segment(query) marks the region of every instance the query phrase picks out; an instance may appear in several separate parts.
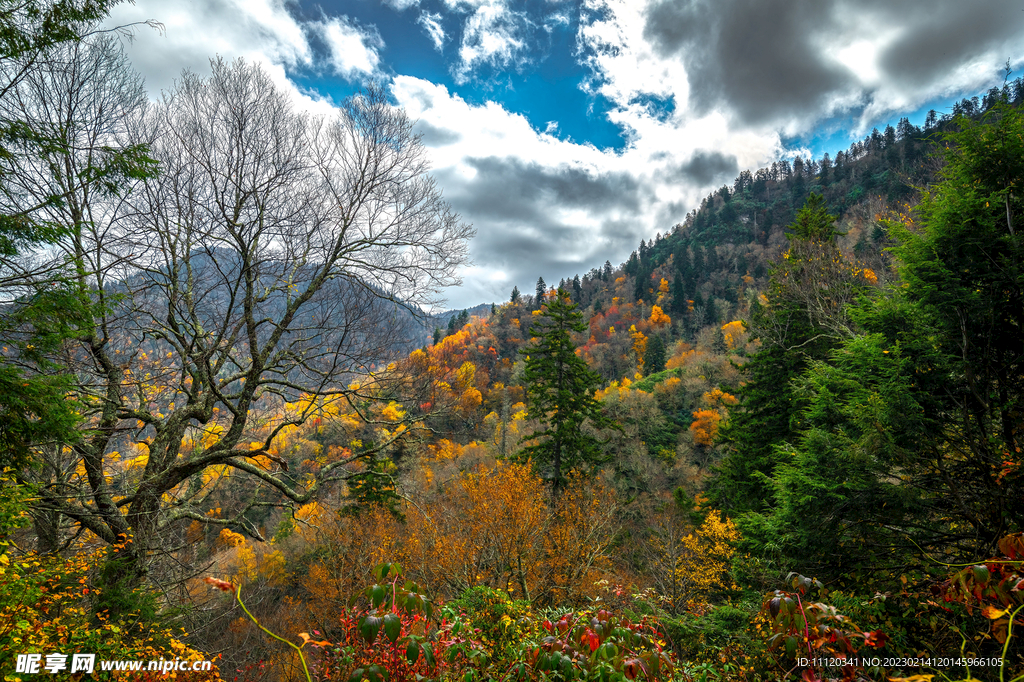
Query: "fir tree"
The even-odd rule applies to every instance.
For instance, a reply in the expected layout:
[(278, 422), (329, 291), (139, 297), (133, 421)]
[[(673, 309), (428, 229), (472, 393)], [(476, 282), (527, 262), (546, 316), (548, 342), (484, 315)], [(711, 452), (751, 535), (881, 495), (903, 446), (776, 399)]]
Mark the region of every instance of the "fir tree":
[(652, 334), (649, 340), (644, 357), (644, 369), (646, 374), (650, 375), (664, 370), (666, 359), (666, 350), (664, 342), (660, 335)]
[(566, 292), (560, 289), (554, 299), (546, 304), (529, 331), (537, 341), (519, 352), (527, 358), (524, 377), (529, 405), (529, 416), (541, 422), (543, 429), (532, 436), (536, 443), (521, 450), (517, 457), (530, 460), (551, 482), (553, 497), (557, 497), (570, 471), (595, 465), (604, 461), (599, 440), (583, 429), (585, 422), (596, 428), (613, 426), (613, 422), (604, 416), (594, 394), (601, 378), (589, 369), (585, 361), (577, 355), (571, 334), (585, 331), (587, 326)]

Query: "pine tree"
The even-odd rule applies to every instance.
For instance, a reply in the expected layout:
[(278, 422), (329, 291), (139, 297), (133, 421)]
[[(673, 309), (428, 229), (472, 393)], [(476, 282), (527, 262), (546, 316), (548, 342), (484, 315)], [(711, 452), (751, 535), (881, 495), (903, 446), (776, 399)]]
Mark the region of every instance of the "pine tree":
[(585, 361), (578, 355), (570, 334), (586, 331), (582, 316), (564, 290), (559, 290), (554, 299), (545, 305), (529, 332), (537, 341), (519, 352), (527, 357), (524, 377), (529, 405), (529, 416), (540, 421), (544, 428), (532, 436), (538, 442), (520, 451), (518, 458), (532, 460), (534, 464), (551, 482), (553, 497), (557, 497), (570, 471), (599, 464), (604, 461), (599, 440), (582, 429), (585, 423), (598, 428), (613, 426), (613, 422), (604, 416), (594, 394), (601, 378), (589, 369)]
[[(825, 326), (826, 322), (809, 313), (808, 301), (828, 287), (823, 264), (839, 256), (835, 244), (835, 217), (829, 214), (821, 195), (811, 194), (789, 229), (790, 248), (783, 259), (774, 265), (767, 295), (770, 306), (758, 306), (751, 319), (755, 335), (762, 340), (762, 347), (743, 368), (746, 381), (741, 391), (742, 409), (735, 412), (721, 433), (731, 447), (710, 490), (714, 503), (735, 513), (763, 510), (773, 502), (771, 476), (779, 461), (773, 449), (776, 444), (796, 439), (799, 404), (793, 383), (813, 361), (825, 359), (839, 341)], [(695, 307), (701, 303), (699, 293), (695, 297)]]
[(518, 304), (520, 300), (521, 296), (520, 292), (517, 286), (514, 286), (510, 297), (510, 302), (513, 304)]
[(539, 277), (536, 284), (536, 292), (535, 305), (539, 308), (543, 303), (544, 297), (547, 291), (547, 287), (543, 277)]
[(681, 315), (688, 311), (688, 305), (686, 297), (685, 289), (682, 277), (679, 272), (676, 272), (671, 289), (672, 300), (670, 309), (673, 313)]
[(664, 342), (660, 335), (652, 334), (644, 356), (644, 369), (646, 374), (650, 375), (664, 370), (666, 359), (666, 350)]

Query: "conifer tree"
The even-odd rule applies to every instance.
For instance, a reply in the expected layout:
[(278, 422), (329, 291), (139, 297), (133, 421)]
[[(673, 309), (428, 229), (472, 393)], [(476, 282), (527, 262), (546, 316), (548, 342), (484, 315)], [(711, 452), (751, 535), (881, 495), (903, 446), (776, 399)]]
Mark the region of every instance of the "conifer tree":
[(661, 371), (665, 368), (666, 356), (666, 350), (664, 342), (660, 335), (652, 334), (644, 356), (644, 369), (646, 374), (650, 375)]
[(553, 300), (545, 304), (529, 332), (536, 342), (519, 352), (527, 358), (524, 377), (529, 405), (529, 416), (540, 421), (544, 428), (532, 436), (537, 442), (520, 451), (518, 458), (532, 460), (536, 468), (551, 481), (552, 497), (557, 497), (566, 480), (566, 475), (573, 470), (602, 463), (601, 442), (582, 427), (587, 423), (596, 428), (613, 426), (613, 422), (604, 416), (594, 394), (601, 378), (589, 369), (585, 361), (577, 355), (571, 334), (587, 330), (582, 315), (564, 290), (559, 290)]
[[(792, 382), (802, 375), (812, 361), (824, 359), (838, 343), (838, 339), (809, 313), (808, 301), (822, 286), (820, 264), (833, 258), (836, 218), (829, 214), (821, 195), (811, 194), (789, 229), (790, 248), (783, 259), (773, 267), (767, 296), (770, 306), (759, 306), (752, 316), (753, 333), (762, 340), (763, 346), (744, 367), (746, 382), (741, 391), (742, 409), (736, 412), (722, 433), (731, 446), (731, 451), (720, 465), (720, 474), (712, 486), (712, 500), (733, 512), (761, 511), (773, 502), (771, 476), (777, 463), (773, 448), (778, 443), (795, 439), (799, 405)], [(703, 303), (699, 291), (695, 296), (695, 308)]]

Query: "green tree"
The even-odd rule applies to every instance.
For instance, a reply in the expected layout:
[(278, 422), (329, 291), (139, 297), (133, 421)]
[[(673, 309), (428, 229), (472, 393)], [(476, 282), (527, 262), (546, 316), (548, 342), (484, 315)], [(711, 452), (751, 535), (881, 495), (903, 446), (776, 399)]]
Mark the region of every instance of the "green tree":
[[(74, 403), (67, 399), (71, 381), (54, 354), (88, 316), (87, 304), (70, 280), (76, 264), (70, 259), (44, 257), (47, 250), (73, 233), (76, 226), (58, 213), (72, 202), (72, 191), (117, 194), (131, 178), (152, 172), (144, 146), (119, 147), (113, 140), (84, 140), (75, 136), (82, 126), (101, 117), (93, 106), (71, 111), (55, 127), (44, 113), (60, 108), (59, 101), (73, 100), (77, 94), (66, 88), (44, 106), (38, 95), (40, 83), (51, 80), (55, 89), (69, 84), (59, 76), (68, 63), (82, 63), (77, 54), (105, 49), (83, 45), (115, 2), (110, 0), (4, 1), (0, 2), (0, 297), (5, 301), (0, 320), (0, 466), (21, 467), (29, 461), (32, 446), (45, 441), (73, 441), (78, 420)], [(77, 154), (86, 169), (73, 191), (58, 179), (66, 167), (61, 161)]]
[(729, 446), (729, 453), (723, 461), (711, 490), (714, 503), (733, 513), (765, 511), (772, 505), (773, 495), (772, 475), (778, 461), (774, 448), (778, 443), (795, 440), (800, 403), (796, 396), (794, 381), (802, 376), (812, 361), (825, 359), (839, 341), (831, 327), (835, 320), (825, 313), (835, 312), (836, 302), (820, 301), (832, 280), (839, 278), (837, 261), (843, 262), (835, 244), (835, 217), (829, 214), (820, 195), (811, 194), (787, 233), (791, 246), (773, 267), (767, 294), (768, 304), (755, 308), (751, 322), (752, 334), (762, 340), (762, 347), (743, 367), (746, 382), (740, 391), (741, 405), (721, 432)]
[(1024, 209), (1024, 117), (1019, 109), (998, 103), (981, 122), (958, 117), (955, 128), (944, 136), (943, 154), (946, 162), (940, 182), (924, 195), (916, 213), (920, 226), (907, 221), (892, 224), (903, 285), (900, 291), (932, 328), (932, 347), (941, 354), (946, 375), (932, 386), (934, 397), (940, 401), (947, 425), (925, 442), (928, 454), (956, 485), (947, 494), (960, 501), (959, 506), (979, 551), (992, 549), (994, 541), (1006, 533), (1024, 528), (1024, 510), (1019, 503), (1024, 493), (1021, 450), (1024, 446), (1024, 275), (1024, 243), (1018, 221)]
[(585, 361), (577, 355), (571, 334), (585, 331), (587, 327), (565, 290), (559, 290), (555, 298), (546, 304), (530, 330), (534, 343), (519, 352), (526, 356), (524, 378), (529, 404), (529, 416), (540, 421), (544, 428), (532, 436), (537, 442), (518, 452), (518, 458), (532, 460), (534, 464), (551, 482), (553, 498), (557, 496), (567, 480), (567, 474), (574, 469), (600, 464), (604, 459), (600, 448), (601, 442), (585, 425), (593, 429), (613, 426), (613, 422), (602, 414), (600, 404), (593, 396), (601, 378), (589, 369)]
[[(982, 123), (961, 119), (944, 140), (945, 165), (940, 182), (924, 195), (916, 213), (890, 222), (902, 281), (884, 296), (863, 297), (846, 311), (854, 332), (821, 358), (809, 358), (801, 375), (788, 381), (790, 434), (775, 432), (774, 442), (763, 442), (771, 471), (761, 470), (759, 479), (770, 502), (768, 512), (746, 516), (747, 538), (780, 548), (790, 560), (836, 573), (859, 561), (873, 567), (902, 565), (920, 555), (920, 547), (959, 562), (991, 553), (1000, 537), (1024, 528), (1021, 443), (1024, 397), (1024, 246), (1012, 223), (1022, 207), (1014, 191), (1024, 180), (1024, 119), (1016, 109), (1000, 107)], [(753, 440), (753, 424), (747, 423), (737, 436)], [(737, 457), (729, 464), (743, 466)]]
[(664, 342), (660, 335), (653, 333), (649, 340), (644, 357), (644, 369), (646, 374), (650, 375), (664, 370), (666, 359), (666, 350)]

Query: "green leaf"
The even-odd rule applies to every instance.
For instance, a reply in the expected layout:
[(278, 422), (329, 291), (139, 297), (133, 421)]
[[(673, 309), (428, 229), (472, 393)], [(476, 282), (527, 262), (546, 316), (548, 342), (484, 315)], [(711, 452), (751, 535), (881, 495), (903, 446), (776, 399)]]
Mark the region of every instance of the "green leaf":
[(383, 627), (385, 635), (392, 643), (396, 642), (401, 632), (401, 620), (397, 614), (393, 613), (388, 613), (383, 618)]
[(376, 584), (371, 587), (371, 604), (372, 608), (377, 608), (382, 604), (383, 604), (386, 598), (386, 590), (383, 586)]
[(368, 643), (372, 643), (376, 638), (384, 621), (379, 617), (367, 615), (363, 617), (359, 624), (359, 630), (361, 635)]
[(420, 655), (421, 647), (419, 643), (414, 640), (410, 640), (406, 652), (406, 657), (410, 665), (415, 665)]

